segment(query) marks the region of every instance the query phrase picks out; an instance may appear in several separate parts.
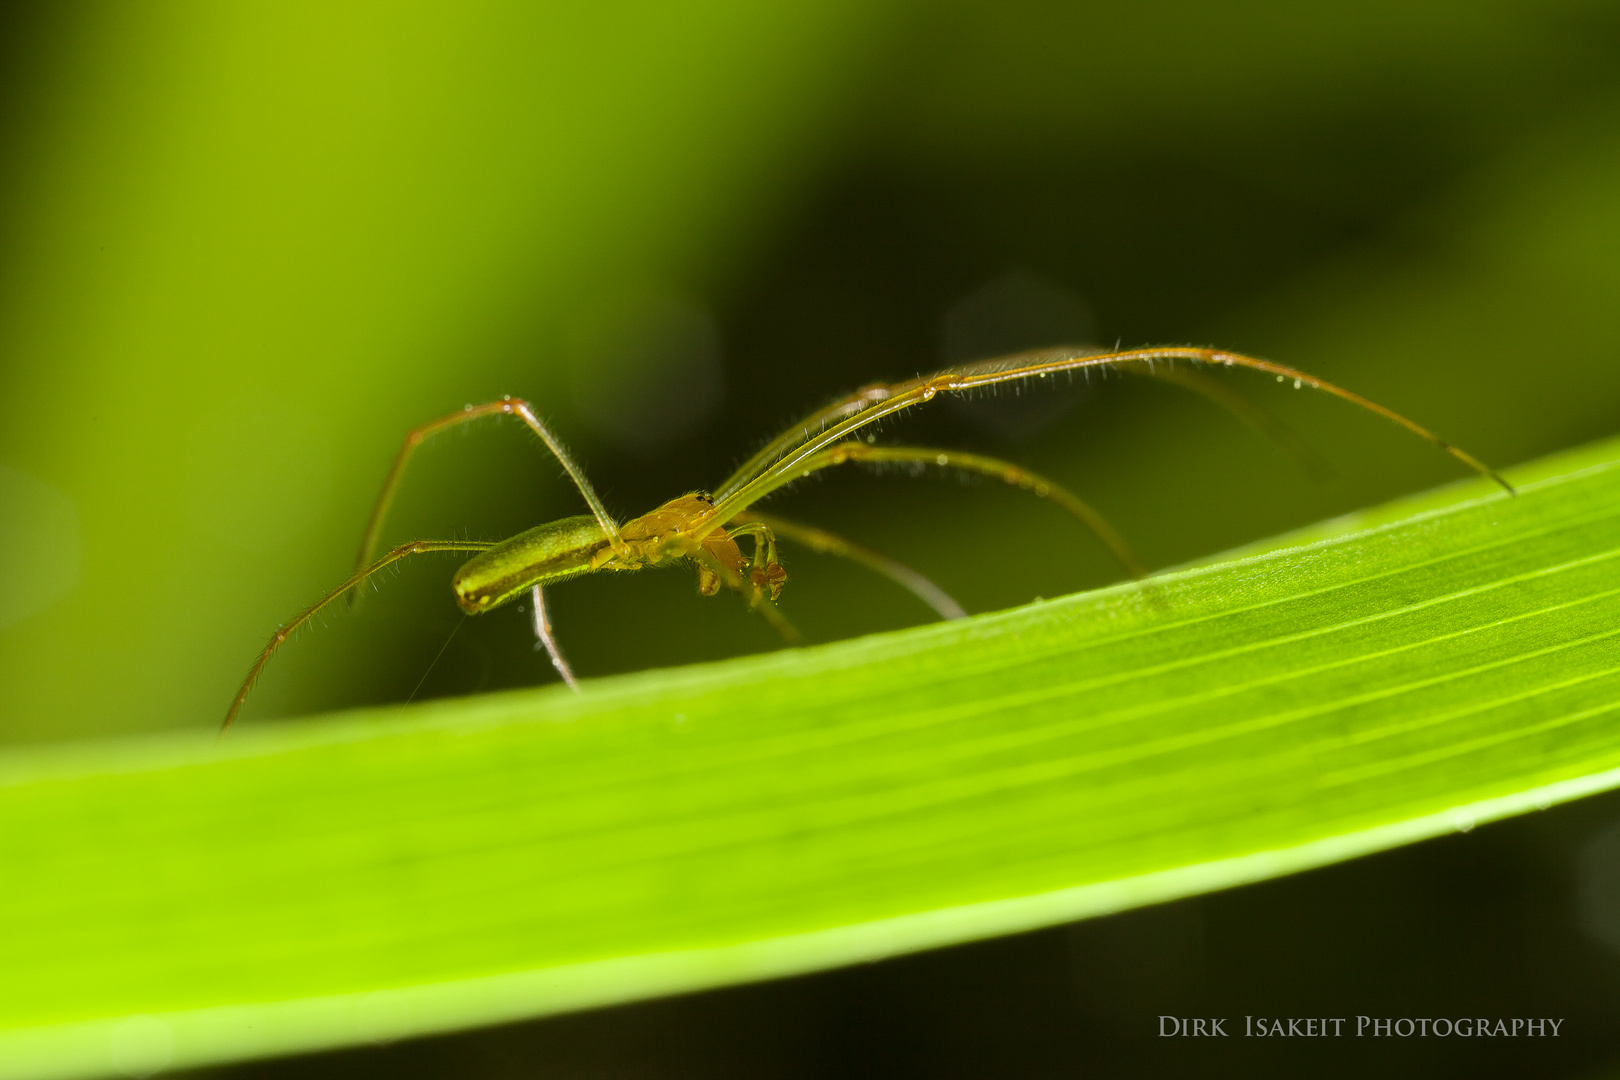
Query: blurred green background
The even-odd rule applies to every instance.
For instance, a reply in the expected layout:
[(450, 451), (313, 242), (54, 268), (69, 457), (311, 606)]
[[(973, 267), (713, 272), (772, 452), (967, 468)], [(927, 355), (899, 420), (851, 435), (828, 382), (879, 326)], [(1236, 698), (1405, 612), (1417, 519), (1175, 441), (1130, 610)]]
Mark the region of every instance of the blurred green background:
[[(688, 3), (680, 4), (12, 4), (0, 23), (0, 739), (14, 744), (215, 723), (268, 632), (342, 577), (388, 462), (409, 426), (503, 392), (528, 397), (578, 452), (610, 507), (624, 518), (719, 479), (764, 439), (834, 393), (975, 357), (1061, 341), (1218, 344), (1298, 365), (1403, 411), (1498, 466), (1620, 431), (1620, 8), (1598, 2), (1126, 3)], [(1366, 954), (1388, 969), (1358, 1000), (1474, 963), (1472, 988), (1519, 993), (1504, 955), (1557, 966), (1610, 1031), (1551, 1074), (1615, 1057), (1617, 967), (1577, 918), (1581, 839), (1620, 807), (1601, 801), (1220, 898), (1228, 939), (1189, 900), (1161, 933), (1146, 914), (870, 969), (896, 1000), (941, 997), (940, 963), (1028, 988), (1054, 963), (1080, 980), (1078, 1015), (1128, 969), (1170, 972), (1135, 998), (1148, 1019), (1186, 969), (1304, 902), (1316, 921), (1247, 969), (1199, 962), (1206, 991), (1277, 969), (1295, 997), (1327, 994), (1305, 942), (1332, 939), (1345, 911), (1384, 910), (1332, 976), (1344, 985)], [(1458, 476), (1452, 461), (1373, 418), (1260, 380), (1234, 380), (1306, 434), (1339, 472), (1320, 485), (1254, 432), (1176, 388), (1121, 377), (1048, 395), (935, 405), (884, 437), (975, 448), (1042, 469), (1096, 503), (1155, 566), (1168, 566)], [(849, 472), (787, 492), (769, 507), (903, 558), (979, 612), (1097, 585), (1118, 575), (1096, 543), (1053, 507), (990, 483)], [(453, 561), (424, 559), (386, 580), (372, 604), (300, 636), (269, 669), (242, 722), (419, 698), (553, 680), (516, 609), (468, 622), (427, 670), (460, 618), (446, 588)], [(584, 677), (776, 648), (770, 629), (731, 598), (700, 599), (688, 574), (668, 572), (582, 580), (553, 590), (557, 632)], [(558, 470), (514, 424), (442, 436), (407, 479), (388, 538), (504, 535), (580, 509)], [(917, 601), (864, 571), (790, 548), (784, 610), (815, 641), (909, 625), (929, 616)], [(659, 1028), (658, 1014), (621, 1010), (458, 1049), (512, 1066), (511, 1050), (586, 1031), (573, 1070), (619, 1076), (589, 1045)], [(796, 982), (682, 1016), (715, 1035), (779, 1009), (822, 1017), (803, 995), (850, 996), (849, 974)], [(1450, 893), (1472, 897), (1489, 932), (1390, 947), (1392, 926), (1445, 926)], [(751, 1072), (817, 1058), (814, 1019)], [(1134, 1020), (1084, 1028), (1075, 1046), (1135, 1045)], [(984, 1015), (984, 1045), (1037, 1033)], [(1121, 946), (1140, 937), (1171, 958), (1155, 968)], [(870, 984), (872, 1040), (894, 1028)]]

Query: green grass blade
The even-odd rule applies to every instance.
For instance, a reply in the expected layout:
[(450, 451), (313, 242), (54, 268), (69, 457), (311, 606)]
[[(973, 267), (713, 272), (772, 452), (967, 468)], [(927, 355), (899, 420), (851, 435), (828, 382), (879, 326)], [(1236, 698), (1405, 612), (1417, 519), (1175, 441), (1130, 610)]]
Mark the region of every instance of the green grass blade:
[(1061, 921), (1320, 865), (1620, 783), (1620, 441), (1519, 470), (1518, 499), (1463, 486), (1319, 530), (1315, 542), (1007, 612), (834, 645), (588, 683), (580, 696), (552, 688), (232, 732), (35, 750), (0, 757), (0, 1075), (62, 1076), (224, 1060), (432, 1031), (805, 970)]

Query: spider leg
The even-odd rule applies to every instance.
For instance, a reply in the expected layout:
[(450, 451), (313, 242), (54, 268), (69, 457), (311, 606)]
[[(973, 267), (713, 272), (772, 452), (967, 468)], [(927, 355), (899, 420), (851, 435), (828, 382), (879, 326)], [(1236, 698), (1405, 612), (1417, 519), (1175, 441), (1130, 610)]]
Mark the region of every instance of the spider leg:
[(925, 464), (976, 472), (996, 478), (1053, 501), (1072, 514), (1106, 546), (1131, 577), (1146, 577), (1147, 571), (1121, 536), (1106, 519), (1088, 504), (1059, 484), (1020, 466), (993, 457), (954, 450), (869, 445), (861, 442), (849, 442), (836, 445), (803, 461), (791, 472), (778, 472), (767, 486), (762, 480), (755, 487), (759, 497), (819, 469), (850, 462), (901, 462)]
[(480, 552), (496, 546), (488, 542), (418, 540), (394, 548), (371, 564), (356, 570), (349, 578), (275, 632), (249, 671), (220, 726), (221, 735), (231, 725), (260, 674), (277, 648), (300, 627), (332, 602), (392, 563), (413, 555), (437, 552), (458, 551)]
[(803, 636), (789, 620), (770, 601), (752, 605), (754, 610), (761, 614), (787, 645), (797, 647), (804, 643)]
[(883, 384), (873, 384), (837, 400), (811, 414), (786, 430), (761, 449), (717, 488), (714, 493), (715, 500), (726, 498), (766, 470), (778, 457), (798, 443), (825, 429), (828, 424), (857, 414), (876, 402), (884, 400), (892, 394), (893, 388)]
[(395, 495), (405, 467), (418, 447), (432, 435), (467, 422), (490, 417), (515, 416), (537, 435), (562, 466), (583, 497), (615, 550), (623, 546), (617, 524), (608, 513), (580, 467), (534, 412), (527, 401), (505, 397), (497, 401), (474, 406), (416, 427), (407, 434), (388, 472), (362, 538), (356, 561), (356, 570), (364, 567), (376, 548), (387, 512)]
[[(967, 613), (955, 600), (922, 574), (887, 556), (849, 541), (833, 533), (775, 516), (749, 511), (732, 522), (757, 522), (767, 526), (780, 538), (805, 544), (817, 552), (848, 558), (888, 577), (915, 595), (946, 620), (964, 618)], [(737, 531), (728, 523), (728, 531), (735, 536)]]
[(1143, 366), (1135, 365), (1124, 368), (1128, 372), (1176, 385), (1200, 395), (1229, 412), (1269, 439), (1296, 461), (1305, 472), (1318, 482), (1325, 482), (1334, 478), (1335, 470), (1325, 458), (1273, 412), (1223, 381), (1195, 369), (1168, 365)]
[(727, 587), (741, 595), (747, 602), (750, 609), (759, 613), (778, 633), (788, 645), (796, 646), (803, 643), (803, 637), (770, 600), (768, 589), (741, 574), (734, 568), (718, 558), (701, 544), (683, 541), (677, 551), (696, 562), (703, 569), (714, 575)]
[[(726, 493), (717, 498), (706, 528), (715, 529), (778, 485), (777, 477), (796, 475), (807, 461), (867, 426), (897, 412), (933, 400), (939, 393), (961, 393), (1011, 380), (1041, 378), (1064, 372), (1177, 362), (1248, 368), (1333, 396), (1385, 418), (1424, 439), (1513, 494), (1513, 487), (1490, 467), (1406, 417), (1353, 392), (1286, 365), (1221, 350), (1180, 346), (1130, 350), (1101, 354), (1069, 349), (1039, 351), (961, 367), (887, 386), (868, 387), (858, 402), (850, 398), (823, 411), (830, 419), (812, 435), (806, 427), (791, 429), (767, 447), (776, 455), (769, 465), (762, 464), (759, 456), (726, 486)], [(700, 529), (692, 535), (701, 540)]]
[(544, 648), (557, 672), (570, 689), (577, 693), (579, 689), (577, 681), (570, 667), (562, 654), (553, 633), (545, 604), (543, 591), (541, 585), (534, 585), (532, 589), (532, 616), (533, 626), (537, 639), (536, 648)]

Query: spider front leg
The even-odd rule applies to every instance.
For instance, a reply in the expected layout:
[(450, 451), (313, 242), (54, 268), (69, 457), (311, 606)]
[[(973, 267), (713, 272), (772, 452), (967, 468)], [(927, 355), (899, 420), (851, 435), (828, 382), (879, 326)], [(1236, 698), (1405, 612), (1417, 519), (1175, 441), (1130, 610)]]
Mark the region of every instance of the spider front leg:
[(1140, 578), (1147, 576), (1147, 570), (1118, 532), (1101, 514), (1060, 484), (1021, 466), (985, 455), (955, 450), (897, 446), (877, 446), (854, 440), (838, 444), (804, 460), (793, 471), (781, 470), (750, 484), (750, 500), (757, 500), (784, 485), (821, 469), (848, 463), (900, 463), (955, 468), (993, 477), (1052, 501), (1071, 513), (1106, 546), (1130, 576)]

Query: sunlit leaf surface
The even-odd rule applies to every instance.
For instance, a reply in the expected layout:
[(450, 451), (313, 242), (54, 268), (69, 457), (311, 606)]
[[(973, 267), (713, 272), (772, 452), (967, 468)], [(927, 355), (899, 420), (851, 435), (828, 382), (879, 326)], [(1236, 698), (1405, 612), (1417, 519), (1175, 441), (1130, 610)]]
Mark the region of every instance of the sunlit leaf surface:
[(1518, 471), (1519, 498), (1468, 485), (1320, 529), (1314, 542), (978, 618), (803, 650), (587, 683), (581, 696), (552, 688), (235, 731), (36, 750), (0, 758), (0, 1074), (80, 1075), (245, 1057), (445, 1029), (806, 970), (1072, 919), (1338, 860), (1615, 785), (1620, 754), (1620, 443), (1608, 443)]

